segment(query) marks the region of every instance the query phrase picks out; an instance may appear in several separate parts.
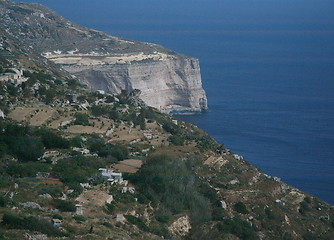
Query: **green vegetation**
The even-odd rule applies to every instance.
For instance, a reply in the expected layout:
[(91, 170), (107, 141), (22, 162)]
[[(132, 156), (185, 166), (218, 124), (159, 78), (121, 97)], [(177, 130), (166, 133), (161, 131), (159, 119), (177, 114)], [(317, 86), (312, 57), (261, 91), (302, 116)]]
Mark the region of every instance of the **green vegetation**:
[(121, 191), (119, 189), (115, 188), (111, 188), (111, 191), (110, 189), (109, 194), (113, 196), (115, 202), (118, 202), (126, 204), (133, 203), (135, 202), (134, 194), (128, 193), (130, 192), (125, 193), (121, 193)]
[(249, 212), (246, 207), (244, 203), (242, 202), (238, 202), (234, 204), (234, 208), (236, 212), (237, 211), (239, 213), (246, 214), (250, 213)]
[(90, 157), (86, 157), (78, 155), (73, 157), (69, 159), (63, 159), (59, 160), (57, 165), (53, 166), (52, 172), (54, 176), (58, 177), (65, 184), (75, 191), (71, 196), (76, 196), (80, 194), (83, 190), (79, 183), (88, 182), (88, 179), (96, 175), (99, 167), (106, 165), (106, 163), (100, 158)]
[(37, 131), (37, 133), (40, 137), (41, 136), (43, 144), (44, 144), (45, 148), (50, 149), (54, 148), (65, 149), (69, 148), (70, 145), (68, 140), (64, 138), (59, 134), (56, 132), (49, 129), (43, 128), (42, 128)]
[(132, 224), (136, 225), (137, 227), (143, 231), (149, 231), (149, 228), (147, 226), (141, 219), (131, 215), (124, 215), (124, 216), (127, 220), (128, 221)]
[(114, 214), (115, 209), (115, 205), (112, 201), (109, 205), (109, 203), (106, 203), (104, 211), (108, 214)]
[(235, 235), (244, 240), (257, 240), (258, 238), (255, 232), (255, 231), (250, 224), (246, 221), (239, 219), (241, 218), (236, 217), (232, 219), (227, 219), (220, 222), (217, 226), (219, 230), (220, 231), (224, 233), (230, 233)]
[(79, 125), (88, 126), (90, 125), (89, 120), (89, 116), (87, 114), (81, 113), (76, 113), (75, 116), (75, 121), (72, 123), (75, 125)]
[(187, 162), (164, 155), (160, 155), (148, 158), (146, 163), (140, 170), (132, 180), (137, 186), (140, 192), (146, 196), (155, 206), (159, 205), (164, 207), (167, 210), (174, 214), (180, 213), (186, 210), (190, 211), (194, 223), (199, 222), (206, 221), (211, 218), (211, 213), (210, 204), (207, 198), (204, 197), (198, 190), (198, 181), (194, 175), (191, 168), (192, 164), (190, 163), (194, 159), (188, 159)]
[(61, 211), (64, 212), (75, 212), (76, 210), (75, 203), (71, 201), (62, 200), (58, 199), (55, 199), (54, 202), (55, 207)]
[(96, 153), (101, 157), (112, 157), (116, 159), (118, 161), (124, 160), (124, 159), (128, 158), (129, 152), (127, 147), (122, 145), (117, 144), (115, 145), (106, 144), (105, 140), (99, 136), (94, 134), (87, 141), (87, 146), (90, 151)]
[(50, 236), (53, 236), (60, 237), (65, 235), (57, 229), (52, 226), (51, 221), (40, 218), (38, 218), (31, 216), (20, 217), (15, 215), (5, 214), (4, 215), (2, 220), (2, 224), (7, 228), (12, 229), (25, 229), (33, 231), (37, 231), (46, 234)]
[(145, 130), (146, 128), (145, 115), (146, 115), (144, 110), (143, 107), (140, 111), (139, 115), (138, 116), (134, 118), (133, 122), (135, 126), (139, 125), (141, 129), (141, 130)]
[(0, 127), (2, 130), (0, 134), (0, 157), (6, 154), (10, 154), (15, 156), (21, 161), (34, 161), (41, 157), (44, 151), (44, 146), (40, 138), (34, 134), (31, 128), (25, 126), (21, 126), (10, 122), (4, 121), (0, 121)]
[(301, 203), (300, 201), (300, 205), (299, 212), (303, 215), (304, 215), (311, 210), (311, 207), (309, 206), (309, 202), (304, 199)]
[(108, 106), (97, 105), (93, 105), (91, 108), (91, 114), (94, 116), (98, 116), (96, 117), (104, 115), (109, 109)]
[(50, 165), (45, 163), (37, 162), (9, 162), (6, 169), (6, 172), (9, 176), (22, 178), (25, 177), (35, 177), (38, 172), (46, 172), (50, 171)]
[(86, 220), (84, 216), (74, 216), (73, 219), (78, 223), (82, 223), (86, 221)]
[(5, 196), (0, 196), (0, 207), (5, 207), (7, 203), (7, 198), (3, 197)]
[(62, 186), (58, 185), (39, 185), (42, 186), (38, 189), (38, 193), (39, 195), (48, 194), (55, 198), (58, 198), (62, 196)]
[(185, 139), (180, 136), (174, 135), (171, 136), (167, 139), (174, 145), (179, 146), (183, 146), (185, 142)]
[(56, 132), (48, 129), (42, 128), (38, 129), (34, 128), (24, 125), (20, 125), (7, 121), (2, 120), (0, 123), (0, 128), (3, 130), (0, 134), (0, 157), (7, 154), (12, 155), (16, 157), (22, 162), (35, 161), (42, 156), (44, 152), (44, 148), (50, 149), (51, 148), (69, 148), (69, 141), (63, 138)]
[(171, 120), (167, 121), (165, 120), (162, 125), (163, 129), (168, 132), (172, 134), (173, 135), (180, 135), (182, 131), (180, 127), (172, 122)]

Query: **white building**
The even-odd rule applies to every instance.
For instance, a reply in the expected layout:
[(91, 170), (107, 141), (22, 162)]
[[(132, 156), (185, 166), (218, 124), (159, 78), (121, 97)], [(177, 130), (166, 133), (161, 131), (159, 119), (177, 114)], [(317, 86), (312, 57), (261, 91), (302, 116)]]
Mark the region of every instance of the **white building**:
[(0, 118), (5, 118), (4, 112), (1, 110), (0, 111)]
[(13, 69), (12, 70), (16, 73), (6, 73), (2, 75), (0, 75), (0, 82), (11, 82), (15, 84), (20, 84), (27, 81), (28, 79), (23, 76), (23, 70)]
[(122, 173), (116, 173), (112, 171), (114, 170), (102, 168), (99, 168), (99, 170), (101, 173), (102, 177), (107, 178), (108, 182), (110, 182), (112, 184), (115, 182), (121, 183), (123, 182)]
[(75, 205), (76, 209), (76, 215), (83, 215), (83, 210), (82, 205), (78, 204)]
[(73, 152), (74, 151), (81, 153), (82, 155), (86, 155), (90, 154), (90, 150), (85, 148), (75, 148), (77, 147), (73, 148)]

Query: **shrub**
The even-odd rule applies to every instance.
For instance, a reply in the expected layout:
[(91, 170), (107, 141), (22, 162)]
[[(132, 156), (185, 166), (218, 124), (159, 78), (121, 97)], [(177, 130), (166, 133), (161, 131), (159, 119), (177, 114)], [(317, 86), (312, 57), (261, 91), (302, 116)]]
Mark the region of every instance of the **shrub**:
[(185, 139), (183, 137), (175, 135), (173, 135), (169, 137), (168, 140), (174, 145), (179, 146), (183, 146), (185, 141)]
[(312, 201), (311, 198), (308, 196), (304, 198), (304, 201), (308, 203), (309, 205)]
[(221, 208), (217, 207), (215, 208), (214, 208), (212, 212), (212, 216), (213, 220), (218, 221), (222, 221), (224, 218), (224, 210), (220, 207)]
[(232, 219), (227, 219), (217, 225), (217, 226), (219, 230), (220, 231), (224, 233), (230, 233), (235, 235), (244, 240), (257, 240), (258, 238), (256, 234), (254, 229), (252, 227), (248, 222), (241, 219), (237, 217)]
[(102, 225), (108, 227), (109, 228), (113, 228), (113, 225), (111, 223), (107, 222), (103, 222)]
[(172, 216), (170, 215), (164, 214), (166, 215), (159, 215), (161, 214), (155, 216), (156, 220), (162, 223), (167, 223), (171, 220)]
[(120, 119), (120, 114), (114, 109), (112, 110), (111, 110), (109, 114), (109, 118), (115, 121), (119, 121)]
[(37, 162), (10, 162), (7, 167), (6, 171), (10, 176), (19, 177), (35, 177), (38, 172), (48, 172), (49, 170), (49, 165), (45, 163)]
[(109, 194), (113, 196), (116, 202), (119, 202), (127, 204), (130, 203), (134, 203), (135, 201), (134, 195), (128, 192), (126, 193), (121, 193), (118, 189), (112, 188), (109, 193)]
[(105, 147), (105, 143), (104, 139), (97, 135), (93, 135), (92, 137), (88, 139), (87, 144), (90, 151), (93, 152), (99, 153), (101, 150), (101, 149)]
[(56, 148), (66, 149), (69, 148), (69, 144), (70, 145), (68, 140), (62, 137), (57, 133), (51, 130), (43, 128), (43, 129), (38, 130), (37, 134), (42, 137), (42, 141), (44, 145), (47, 149)]
[(75, 121), (72, 123), (75, 125), (79, 125), (88, 126), (90, 125), (89, 120), (89, 116), (87, 114), (81, 113), (76, 113), (75, 116)]
[(7, 203), (7, 199), (3, 196), (0, 196), (0, 207), (5, 207)]
[(113, 203), (108, 204), (110, 203), (106, 203), (105, 210), (105, 212), (109, 214), (113, 214), (115, 210), (115, 204)]
[(308, 203), (304, 200), (305, 201), (300, 202), (300, 205), (299, 212), (304, 215), (305, 214), (307, 214), (305, 213), (311, 210), (311, 209)]
[(13, 152), (20, 161), (35, 161), (44, 154), (44, 146), (40, 138), (34, 137), (17, 137), (19, 138), (15, 138), (11, 139), (10, 146)]
[(139, 125), (141, 129), (141, 130), (145, 130), (146, 128), (145, 112), (143, 108), (142, 110), (141, 108), (140, 113), (138, 116), (134, 116), (133, 118), (133, 122), (135, 126)]
[(51, 222), (44, 219), (40, 219), (32, 216), (23, 217), (15, 216), (17, 215), (4, 214), (3, 219), (3, 225), (11, 229), (25, 229), (33, 231), (37, 231), (46, 234), (50, 236), (63, 236), (64, 234), (62, 233), (57, 229), (52, 226)]
[(162, 223), (168, 223), (171, 219), (172, 218), (171, 213), (169, 210), (162, 206), (161, 206), (157, 212), (155, 216), (156, 220)]
[(172, 239), (168, 230), (167, 226), (165, 224), (157, 223), (154, 222), (150, 224), (150, 232), (154, 233), (155, 235), (162, 236), (166, 239)]
[(181, 130), (179, 126), (175, 124), (170, 121), (165, 121), (162, 126), (164, 130), (172, 134), (172, 135), (176, 135), (181, 133)]
[(111, 156), (115, 158), (119, 161), (123, 160), (128, 158), (129, 152), (127, 148), (127, 147), (120, 145), (113, 145), (115, 146), (107, 145), (102, 145), (97, 152), (100, 157), (106, 157)]
[(317, 237), (310, 233), (307, 233), (303, 235), (303, 240), (316, 240), (317, 238)]
[(275, 219), (275, 216), (272, 211), (268, 208), (266, 208), (265, 211), (266, 214), (269, 219)]
[(89, 178), (93, 176), (98, 172), (98, 168), (105, 165), (102, 159), (90, 157), (92, 158), (81, 156), (76, 156), (69, 159), (63, 159), (58, 161), (58, 164), (53, 166), (53, 176), (60, 178), (62, 182), (63, 182), (70, 187), (75, 190), (81, 191), (79, 183), (87, 182)]
[(53, 197), (58, 198), (56, 197), (61, 197), (62, 195), (62, 186), (56, 185), (44, 185), (41, 187), (42, 188), (38, 190), (38, 194), (40, 195), (45, 194), (49, 194)]
[(246, 207), (244, 203), (243, 202), (239, 202), (235, 204), (234, 205), (235, 212), (236, 211), (239, 213), (245, 214), (249, 213), (249, 212)]
[(159, 155), (147, 159), (147, 163), (143, 166), (131, 180), (137, 185), (137, 189), (149, 200), (155, 205), (163, 206), (164, 208), (172, 213), (177, 214), (188, 209), (191, 212), (192, 220), (196, 222), (209, 220), (211, 211), (209, 202), (198, 190), (198, 181), (193, 172), (189, 164), (190, 169), (185, 162), (165, 155)]
[(56, 214), (52, 215), (52, 218), (55, 219), (63, 220), (63, 217), (62, 216), (58, 214)]
[(83, 142), (81, 138), (82, 137), (75, 137), (71, 139), (70, 142), (71, 147), (76, 147), (81, 148), (83, 146)]
[(215, 150), (218, 146), (216, 142), (212, 139), (207, 137), (208, 138), (201, 138), (197, 140), (197, 146), (200, 151), (203, 152), (207, 150)]
[(55, 199), (54, 202), (55, 207), (61, 211), (64, 212), (75, 212), (76, 210), (75, 203), (71, 201), (62, 200), (58, 199)]
[(94, 105), (91, 107), (91, 111), (92, 115), (97, 116), (101, 116), (105, 114), (106, 114), (106, 113), (108, 109), (104, 106), (98, 105)]
[(12, 228), (20, 228), (22, 224), (22, 222), (20, 218), (21, 217), (15, 216), (17, 215), (4, 214), (3, 219), (3, 224), (6, 225), (7, 225)]
[(132, 224), (136, 225), (137, 227), (143, 231), (149, 231), (149, 229), (146, 225), (141, 219), (131, 215), (124, 215), (124, 216), (127, 220), (128, 221)]
[(78, 223), (82, 223), (86, 221), (85, 217), (81, 216), (74, 216), (73, 219)]

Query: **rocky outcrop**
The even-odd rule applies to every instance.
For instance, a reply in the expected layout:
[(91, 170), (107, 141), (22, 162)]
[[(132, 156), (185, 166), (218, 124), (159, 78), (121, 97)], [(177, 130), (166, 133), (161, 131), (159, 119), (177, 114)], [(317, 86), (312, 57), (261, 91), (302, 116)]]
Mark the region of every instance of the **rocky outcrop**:
[(30, 57), (33, 53), (41, 57), (47, 58), (52, 61), (43, 60), (38, 62), (51, 63), (56, 63), (75, 76), (83, 83), (92, 89), (105, 91), (111, 93), (120, 93), (121, 89), (130, 90), (137, 89), (141, 90), (141, 98), (146, 104), (157, 108), (166, 113), (200, 112), (207, 110), (207, 100), (202, 85), (199, 64), (197, 59), (185, 56), (156, 44), (139, 42), (115, 37), (102, 32), (80, 26), (65, 19), (45, 7), (38, 4), (18, 3), (7, 1), (0, 1), (0, 16), (2, 20), (0, 24), (0, 33), (5, 36), (0, 37), (0, 42), (10, 38), (26, 47)]
[(156, 108), (165, 113), (186, 113), (201, 112), (207, 110), (207, 99), (202, 86), (199, 62), (194, 58), (175, 56), (157, 52), (153, 54), (146, 54), (106, 55), (102, 56), (92, 55), (56, 55), (48, 56), (49, 60), (62, 65), (64, 69), (74, 75), (90, 88), (96, 90), (103, 90), (110, 93), (119, 93), (123, 90), (131, 91), (138, 88), (141, 92), (140, 98), (148, 105)]
[(188, 216), (183, 216), (175, 221), (169, 226), (169, 230), (172, 234), (184, 237), (185, 236), (190, 233), (191, 227), (190, 220)]

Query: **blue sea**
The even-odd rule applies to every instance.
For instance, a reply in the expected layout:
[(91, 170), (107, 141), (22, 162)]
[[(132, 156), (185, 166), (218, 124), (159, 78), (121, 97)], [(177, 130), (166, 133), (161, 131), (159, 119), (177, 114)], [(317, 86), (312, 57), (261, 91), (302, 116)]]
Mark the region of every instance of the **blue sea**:
[(334, 39), (334, 0), (328, 0), (198, 0), (172, 0), (168, 1), (150, 0), (135, 1), (131, 0), (118, 1), (114, 0), (33, 0), (46, 5), (74, 22), (121, 37), (160, 44), (187, 55), (200, 58), (203, 86), (207, 93), (209, 104), (209, 111), (204, 114), (177, 117), (195, 124), (206, 131), (231, 150), (244, 156), (245, 159), (258, 167), (269, 175), (280, 177), (283, 181), (302, 190), (315, 195), (334, 205)]

